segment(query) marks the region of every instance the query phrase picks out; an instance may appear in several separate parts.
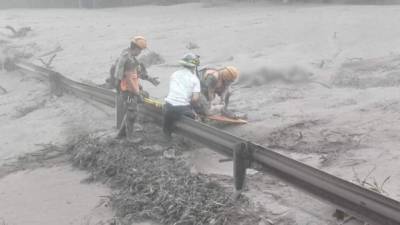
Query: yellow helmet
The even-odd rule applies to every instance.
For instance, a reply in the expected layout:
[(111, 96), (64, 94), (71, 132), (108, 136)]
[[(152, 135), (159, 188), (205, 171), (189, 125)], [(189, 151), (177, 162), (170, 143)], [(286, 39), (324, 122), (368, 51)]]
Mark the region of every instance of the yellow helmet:
[(238, 69), (235, 67), (231, 66), (227, 66), (219, 71), (220, 75), (221, 75), (223, 80), (230, 81), (234, 81), (238, 78), (240, 73)]
[(193, 53), (186, 53), (181, 59), (179, 62), (179, 64), (186, 67), (193, 68), (197, 66), (199, 66), (200, 62), (200, 56)]
[(132, 48), (132, 44), (133, 44), (138, 47), (138, 48), (143, 49), (147, 48), (147, 43), (146, 39), (142, 36), (136, 36), (131, 39), (131, 46)]

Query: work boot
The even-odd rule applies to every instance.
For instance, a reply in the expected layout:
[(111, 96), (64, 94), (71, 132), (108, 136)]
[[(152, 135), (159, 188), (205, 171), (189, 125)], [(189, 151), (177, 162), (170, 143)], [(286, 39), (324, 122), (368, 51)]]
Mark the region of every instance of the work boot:
[(168, 129), (164, 128), (163, 127), (163, 132), (164, 140), (168, 142), (171, 142), (172, 140), (172, 134)]

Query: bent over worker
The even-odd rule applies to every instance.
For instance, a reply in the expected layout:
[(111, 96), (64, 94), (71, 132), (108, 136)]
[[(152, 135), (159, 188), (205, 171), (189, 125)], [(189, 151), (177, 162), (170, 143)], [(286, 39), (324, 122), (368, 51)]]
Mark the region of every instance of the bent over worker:
[[(238, 79), (240, 72), (236, 67), (231, 66), (227, 66), (219, 69), (208, 68), (204, 68), (199, 71), (199, 78), (201, 83), (202, 103), (202, 110), (204, 114), (209, 114), (213, 104), (214, 103), (223, 105), (221, 113), (226, 116), (234, 117), (233, 113), (230, 113), (228, 110), (229, 99), (231, 94), (231, 87), (232, 83)], [(218, 102), (215, 102), (217, 96), (220, 98)]]
[(168, 95), (165, 99), (166, 103), (165, 105), (163, 129), (164, 133), (167, 138), (171, 138), (171, 134), (173, 130), (175, 122), (180, 119), (183, 115), (191, 118), (195, 118), (195, 115), (191, 106), (198, 101), (200, 94), (201, 89), (199, 80), (195, 73), (196, 68), (200, 63), (199, 58), (200, 57), (192, 53), (186, 53), (179, 62), (182, 67), (181, 69), (173, 73), (170, 78), (169, 89)]

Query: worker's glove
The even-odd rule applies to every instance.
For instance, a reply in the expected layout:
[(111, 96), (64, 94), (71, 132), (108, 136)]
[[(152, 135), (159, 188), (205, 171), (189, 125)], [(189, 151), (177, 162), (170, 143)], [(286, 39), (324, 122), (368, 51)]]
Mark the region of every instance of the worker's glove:
[(222, 105), (214, 105), (210, 107), (208, 112), (210, 115), (221, 114), (222, 109), (223, 111), (224, 106)]
[(149, 98), (150, 96), (148, 92), (144, 90), (140, 90), (139, 93), (139, 94), (145, 98)]
[(224, 105), (224, 102), (217, 98), (214, 99), (214, 100), (210, 102), (210, 107)]
[(158, 77), (151, 77), (148, 79), (149, 81), (150, 82), (155, 86), (157, 86), (161, 83), (160, 82)]
[(138, 103), (143, 103), (145, 98), (149, 98), (149, 93), (147, 91), (141, 90), (140, 89), (138, 96), (137, 94)]
[(135, 96), (137, 101), (137, 103), (143, 103), (144, 101), (144, 96), (140, 93)]
[(139, 95), (136, 96), (137, 100), (138, 101), (136, 102), (140, 104), (144, 102), (144, 97), (143, 96), (139, 94)]
[(202, 122), (202, 116), (201, 115), (196, 113), (195, 111), (194, 113), (194, 120), (200, 122)]

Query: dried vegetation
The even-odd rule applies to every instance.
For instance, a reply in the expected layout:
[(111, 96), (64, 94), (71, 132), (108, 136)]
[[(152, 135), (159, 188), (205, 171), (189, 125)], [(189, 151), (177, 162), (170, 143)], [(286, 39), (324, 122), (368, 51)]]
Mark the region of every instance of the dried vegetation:
[(126, 143), (109, 138), (96, 138), (86, 137), (79, 140), (77, 144), (70, 148), (73, 164), (83, 169), (90, 171), (91, 175), (87, 181), (101, 181), (106, 183), (116, 190), (109, 199), (109, 203), (117, 212), (116, 224), (129, 224), (133, 221), (144, 220), (151, 220), (162, 224), (185, 225), (206, 224), (219, 225), (253, 224), (266, 223), (257, 213), (262, 209), (257, 209), (248, 202), (244, 197), (236, 201), (231, 198), (233, 192), (214, 181), (208, 176), (200, 174), (192, 174), (189, 167), (181, 154), (181, 150), (176, 151), (178, 156), (172, 159), (164, 158), (162, 149), (145, 146), (132, 146)]

